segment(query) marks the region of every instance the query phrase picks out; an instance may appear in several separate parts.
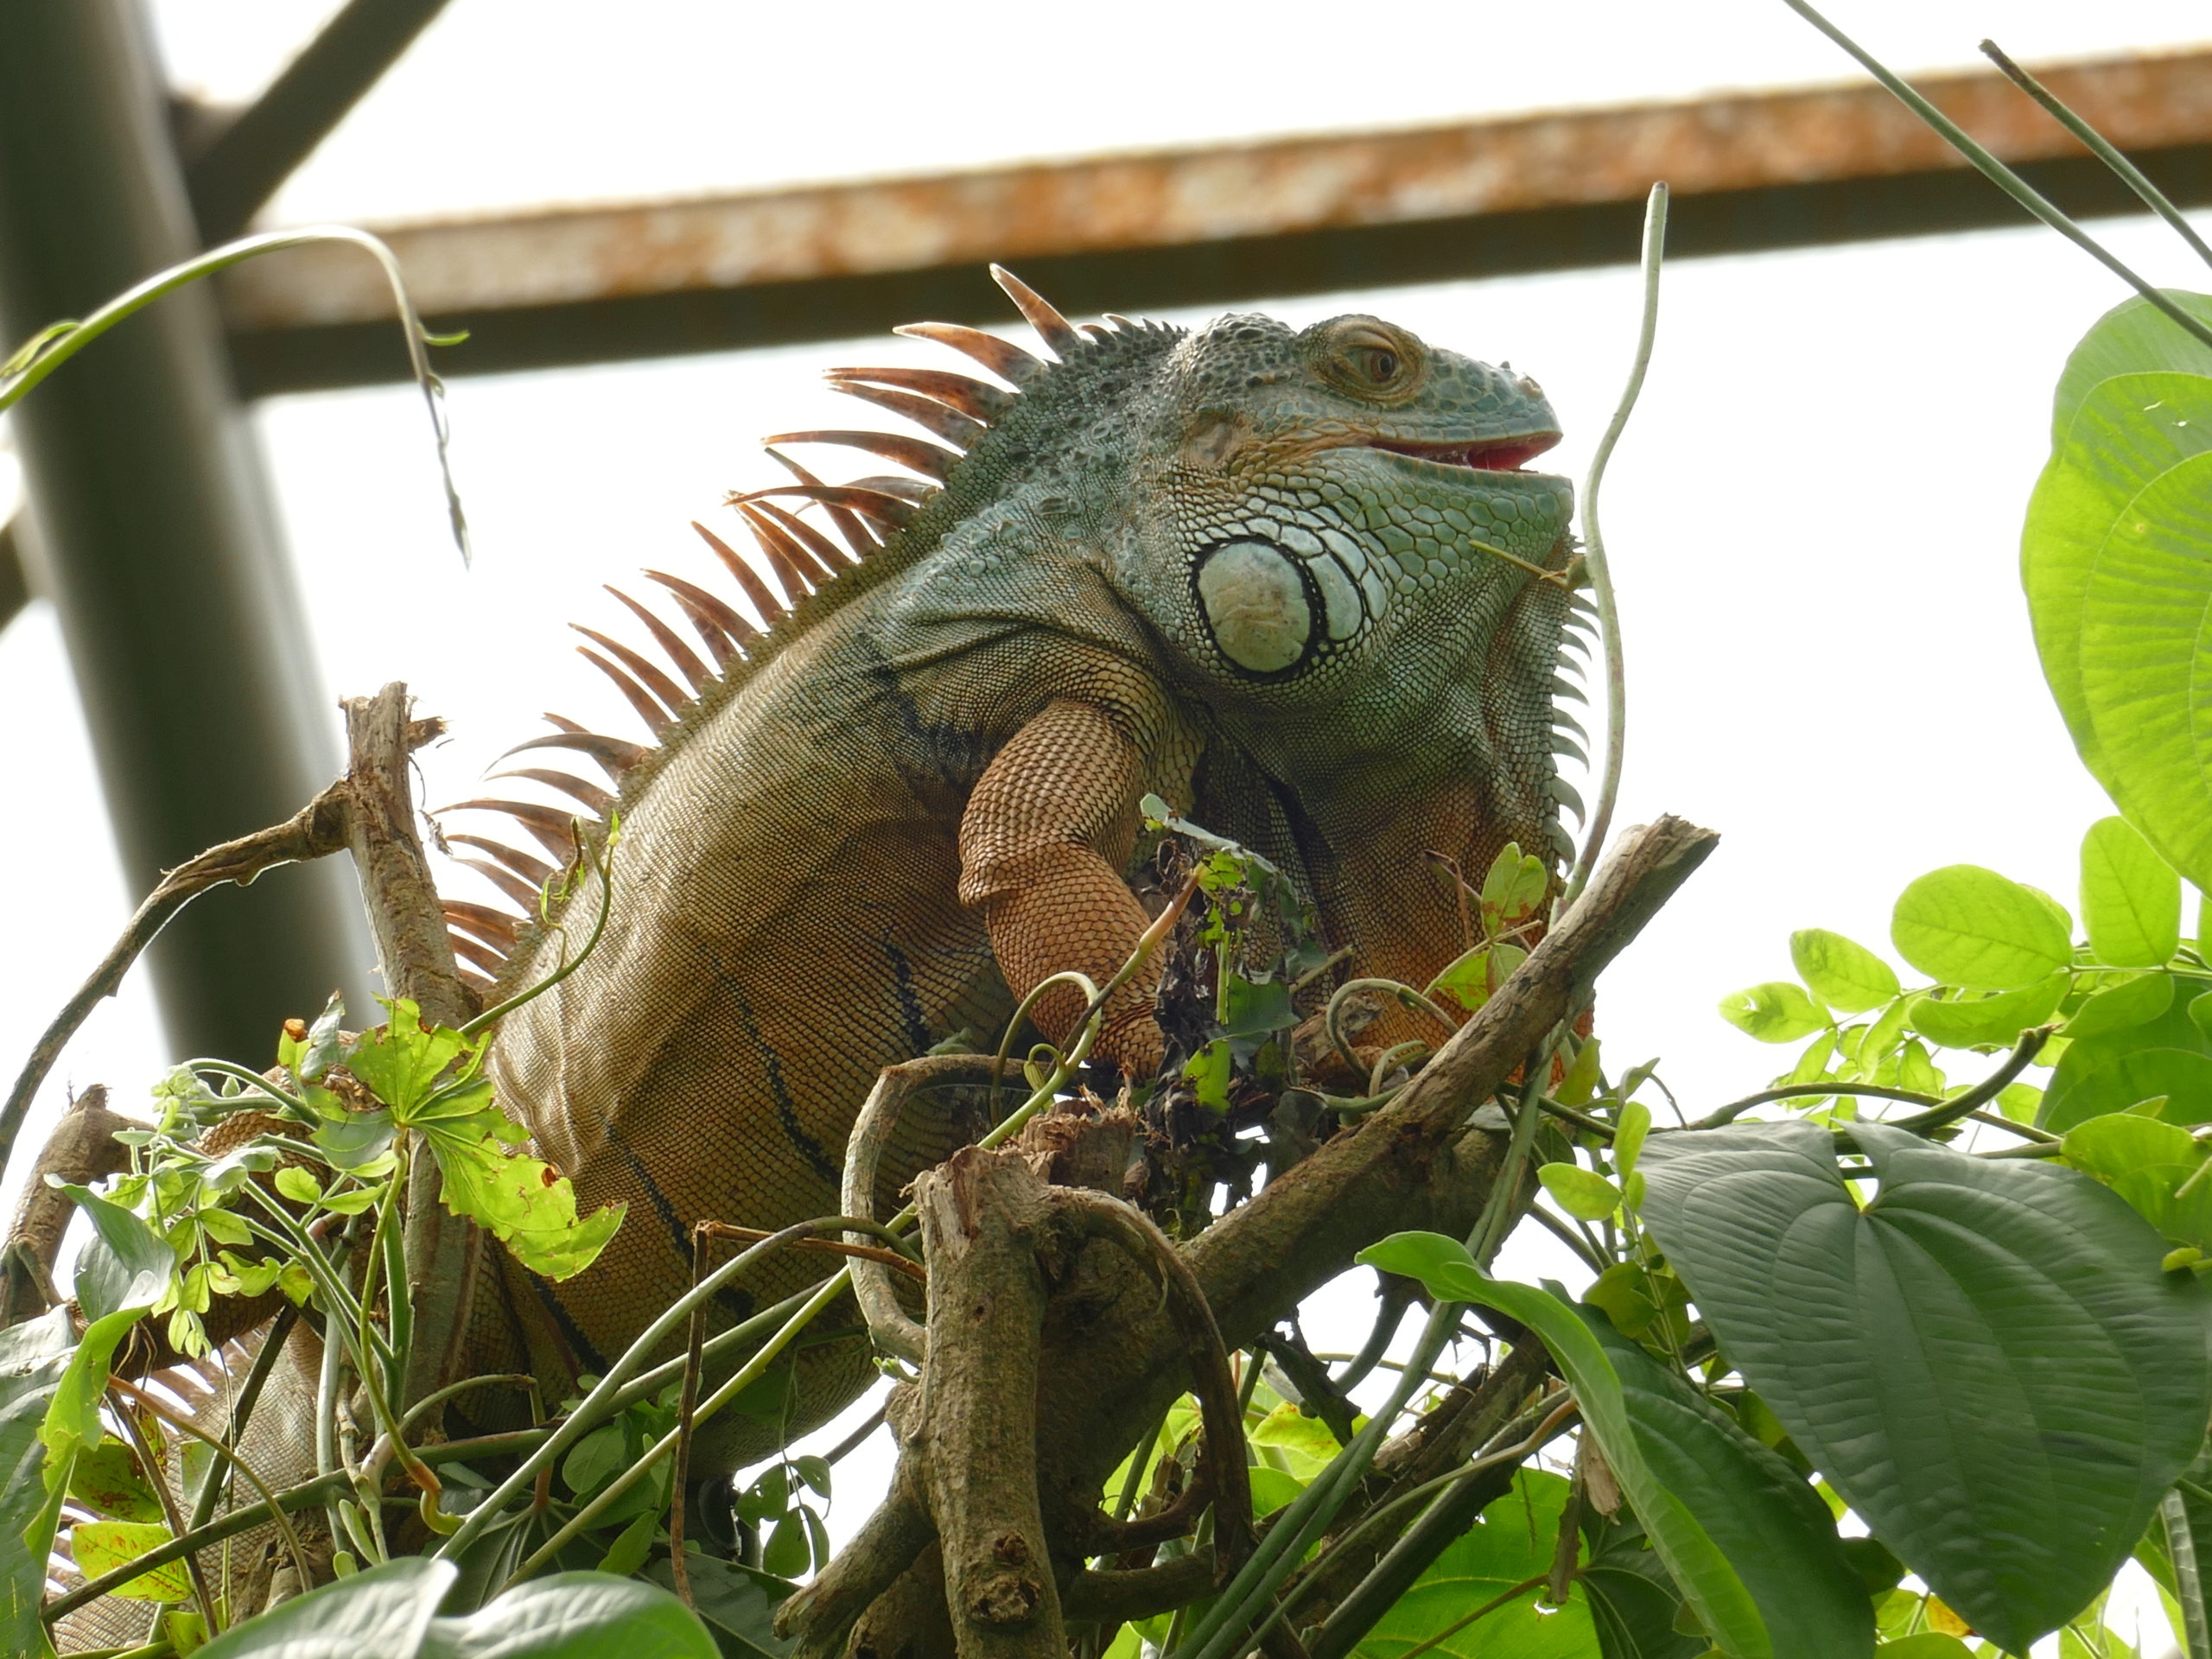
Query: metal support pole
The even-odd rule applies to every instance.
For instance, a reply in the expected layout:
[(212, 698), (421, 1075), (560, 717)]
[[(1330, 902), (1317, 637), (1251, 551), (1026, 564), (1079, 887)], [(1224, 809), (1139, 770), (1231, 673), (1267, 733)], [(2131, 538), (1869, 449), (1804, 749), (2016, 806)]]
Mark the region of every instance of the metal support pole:
[[(60, 611), (128, 880), (141, 893), (167, 868), (215, 842), (287, 818), (338, 772), (334, 715), (315, 677), (300, 601), (277, 537), (259, 454), (232, 388), (213, 293), (198, 285), (168, 298), (95, 344), (11, 411), (30, 509), (16, 524)], [(0, 334), (12, 346), (54, 319), (82, 315), (115, 291), (198, 250), (145, 24), (133, 0), (0, 0)], [(361, 983), (367, 954), (359, 901), (344, 868), (320, 863), (272, 871), (247, 892), (212, 893), (175, 922), (149, 955), (168, 1039), (179, 1051), (266, 1062), (284, 1016), (310, 1013), (340, 983)], [(11, 780), (17, 810), (36, 810), (31, 780)], [(87, 834), (88, 826), (53, 822), (54, 836)], [(57, 985), (84, 964), (54, 963)]]

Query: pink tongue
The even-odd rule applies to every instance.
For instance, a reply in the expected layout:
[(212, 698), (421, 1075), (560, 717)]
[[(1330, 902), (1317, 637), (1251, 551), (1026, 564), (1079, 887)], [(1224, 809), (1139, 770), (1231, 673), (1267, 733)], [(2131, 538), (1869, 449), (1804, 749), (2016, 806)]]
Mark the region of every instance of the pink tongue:
[(1547, 436), (1518, 443), (1506, 444), (1486, 444), (1471, 446), (1466, 453), (1465, 464), (1475, 470), (1515, 470), (1536, 455), (1551, 448), (1558, 440)]

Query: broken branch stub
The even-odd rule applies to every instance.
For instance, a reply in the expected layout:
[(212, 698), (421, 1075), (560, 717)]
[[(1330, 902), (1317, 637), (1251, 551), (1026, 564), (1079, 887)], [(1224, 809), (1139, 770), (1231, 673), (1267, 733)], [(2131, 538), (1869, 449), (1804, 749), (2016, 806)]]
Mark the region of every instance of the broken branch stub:
[[(475, 1000), (459, 977), (440, 899), (416, 825), (409, 756), (442, 731), (442, 721), (411, 720), (406, 686), (393, 681), (372, 697), (346, 699), (343, 705), (348, 736), (346, 842), (355, 861), (387, 990), (394, 997), (413, 1001), (429, 1023), (458, 1027), (475, 1013)], [(404, 1238), (414, 1332), (400, 1407), (408, 1408), (461, 1377), (470, 1304), (484, 1248), (475, 1224), (441, 1205), (442, 1176), (427, 1141), (418, 1140), (409, 1160)]]
[(1036, 1490), (1037, 1369), (1048, 1287), (1044, 1257), (1053, 1240), (1047, 1187), (1017, 1149), (987, 1153), (969, 1147), (917, 1180), (916, 1204), (929, 1273), (929, 1348), (918, 1416), (906, 1451), (918, 1461), (943, 1551), (946, 1599), (961, 1659), (1065, 1659), (1066, 1639)]

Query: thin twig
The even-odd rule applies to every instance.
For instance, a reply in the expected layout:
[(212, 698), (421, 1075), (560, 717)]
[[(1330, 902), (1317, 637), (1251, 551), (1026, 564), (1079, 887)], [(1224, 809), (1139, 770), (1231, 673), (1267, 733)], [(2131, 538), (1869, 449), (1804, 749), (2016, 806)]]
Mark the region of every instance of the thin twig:
[(1980, 41), (1980, 49), (2009, 78), (2109, 167), (2146, 205), (2179, 234), (2208, 264), (2212, 264), (2212, 250), (2176, 207), (2124, 154), (1989, 39)]
[(1561, 911), (1580, 897), (1602, 851), (1616, 806), (1624, 750), (1625, 722), (1624, 660), (1617, 601), (1607, 561), (1599, 514), (1599, 499), (1606, 466), (1640, 396), (1655, 342), (1660, 282), (1669, 203), (1668, 186), (1655, 181), (1648, 198), (1642, 251), (1643, 296), (1637, 346), (1628, 381), (1592, 460), (1584, 489), (1585, 558), (1600, 623), (1606, 675), (1606, 741), (1600, 785), (1588, 822), (1585, 842), (1561, 892)]
[[(110, 1405), (114, 1415), (120, 1421), (156, 1496), (170, 1533), (175, 1535), (187, 1530), (176, 1495), (162, 1472), (162, 1460), (156, 1458), (143, 1428), (128, 1405), (115, 1397), (118, 1390), (128, 1389), (133, 1396), (151, 1406), (137, 1390), (119, 1379), (110, 1378)], [(188, 1577), (206, 1630), (213, 1636), (223, 1628), (217, 1612), (218, 1603), (208, 1585), (196, 1554), (184, 1557)]]
[(1900, 1119), (1888, 1120), (1890, 1127), (1924, 1135), (1966, 1117), (1993, 1100), (2031, 1064), (2058, 1026), (2051, 1024), (2023, 1030), (2013, 1051), (1999, 1068), (1976, 1087), (1930, 1109)]
[(1400, 1659), (1417, 1659), (1417, 1656), (1429, 1652), (1443, 1641), (1495, 1611), (1498, 1610), (1523, 1594), (1547, 1584), (1548, 1573), (1523, 1580), (1408, 1650)]
[(466, 566), (470, 556), (466, 521), (448, 462), (449, 432), (442, 403), (443, 385), (429, 366), (426, 345), (457, 343), (453, 339), (433, 336), (424, 328), (406, 288), (397, 257), (385, 243), (368, 232), (350, 226), (319, 225), (250, 236), (233, 240), (154, 274), (105, 302), (85, 319), (56, 322), (38, 332), (0, 366), (0, 410), (17, 402), (72, 356), (129, 316), (179, 288), (263, 254), (320, 242), (340, 241), (360, 247), (378, 261), (391, 289), (402, 325), (411, 370), (425, 399), (433, 426), (452, 531)]
[(1923, 97), (1803, 0), (1783, 2), (1840, 47), (1974, 165), (2031, 213), (2068, 238), (2137, 290), (2145, 300), (2204, 345), (2212, 346), (2212, 328), (2190, 314), (2113, 255)]
[[(668, 1527), (672, 1583), (678, 1597), (696, 1612), (697, 1608), (683, 1554), (689, 1463), (707, 1319), (707, 1304), (703, 1298), (696, 1301), (690, 1314), (677, 1415), (677, 1439), (673, 1458)], [(695, 1292), (707, 1273), (713, 1224), (702, 1221), (693, 1227), (691, 1287)]]
[(886, 1419), (886, 1408), (880, 1405), (866, 1420), (835, 1446), (822, 1455), (824, 1461), (834, 1465), (864, 1443), (883, 1427)]
[(130, 967), (176, 913), (200, 894), (226, 881), (244, 886), (270, 868), (326, 856), (346, 849), (350, 795), (343, 780), (329, 786), (288, 821), (207, 849), (168, 872), (138, 908), (113, 946), (42, 1033), (0, 1111), (0, 1168), (11, 1161), (18, 1135), (33, 1099), (69, 1041), (99, 1001), (115, 995)]
[(1874, 1084), (1821, 1080), (1783, 1085), (1758, 1092), (1726, 1104), (1685, 1127), (1694, 1131), (1723, 1127), (1754, 1107), (1791, 1098), (1841, 1096), (1891, 1100), (1929, 1108), (1943, 1103), (1939, 1098), (1923, 1092)]
[[(125, 1379), (113, 1376), (111, 1385), (178, 1432), (200, 1441), (249, 1481), (264, 1501), (274, 1505), (276, 1491), (235, 1448), (202, 1429), (137, 1385)], [(303, 1586), (312, 1582), (309, 1563), (302, 1541), (280, 1508), (272, 1507), (271, 1516), (291, 1554)], [(180, 1535), (189, 1529), (174, 1515), (171, 1519), (172, 1535)], [(156, 1479), (153, 1484), (166, 1491), (166, 1484)]]
[[(243, 1384), (227, 1415), (225, 1433), (226, 1445), (234, 1446), (240, 1441), (264, 1388), (301, 1312), (297, 1305), (286, 1300), (269, 1325)], [(223, 1484), (222, 1475), (229, 1465), (219, 1461), (211, 1464), (207, 1479), (196, 1498), (190, 1522), (194, 1529), (206, 1525), (212, 1517)]]

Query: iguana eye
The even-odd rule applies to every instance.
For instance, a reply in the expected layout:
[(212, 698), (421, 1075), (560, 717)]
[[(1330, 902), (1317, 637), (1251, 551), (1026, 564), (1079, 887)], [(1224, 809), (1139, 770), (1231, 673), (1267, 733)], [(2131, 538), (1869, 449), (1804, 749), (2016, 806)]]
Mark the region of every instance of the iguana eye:
[(1417, 340), (1402, 331), (1371, 317), (1338, 318), (1308, 333), (1314, 365), (1323, 378), (1362, 402), (1398, 404), (1413, 397), (1426, 378), (1426, 353)]
[(1359, 372), (1377, 386), (1388, 386), (1397, 376), (1401, 361), (1395, 352), (1383, 347), (1362, 347), (1348, 352), (1347, 357)]

